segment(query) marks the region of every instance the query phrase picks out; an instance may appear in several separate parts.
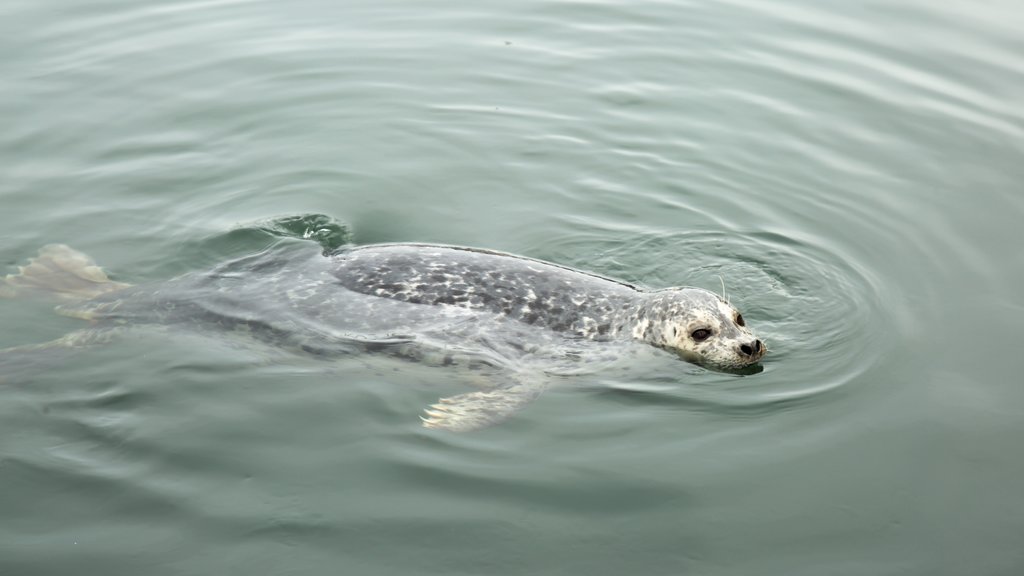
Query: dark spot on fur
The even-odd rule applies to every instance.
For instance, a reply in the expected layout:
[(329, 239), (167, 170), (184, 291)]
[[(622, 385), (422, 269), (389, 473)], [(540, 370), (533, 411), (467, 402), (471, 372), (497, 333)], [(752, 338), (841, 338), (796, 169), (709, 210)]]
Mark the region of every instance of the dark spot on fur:
[(378, 287), (386, 292), (393, 293), (398, 293), (403, 291), (405, 287), (404, 285), (393, 283), (381, 283)]

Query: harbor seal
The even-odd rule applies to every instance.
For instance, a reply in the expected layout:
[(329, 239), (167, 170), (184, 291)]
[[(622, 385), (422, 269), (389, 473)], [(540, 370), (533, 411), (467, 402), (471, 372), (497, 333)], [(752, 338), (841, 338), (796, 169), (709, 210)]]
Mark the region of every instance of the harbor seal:
[(62, 339), (66, 343), (99, 343), (104, 328), (151, 323), (240, 331), (284, 347), (323, 356), (366, 351), (380, 351), (440, 366), (462, 366), (483, 376), (482, 390), (440, 399), (422, 418), (425, 427), (460, 431), (475, 430), (501, 421), (538, 396), (566, 365), (585, 366), (617, 343), (646, 344), (676, 353), (685, 360), (715, 369), (740, 369), (757, 363), (768, 350), (751, 331), (738, 311), (721, 296), (705, 289), (686, 287), (649, 290), (606, 277), (539, 260), (483, 249), (423, 244), (389, 244), (347, 247), (324, 255), (306, 242), (290, 242), (219, 266), (150, 285), (133, 286), (112, 281), (88, 257), (63, 245), (49, 245), (16, 274), (5, 277), (0, 292), (11, 297), (27, 291), (48, 293), (63, 299), (58, 312), (94, 322), (94, 327)]

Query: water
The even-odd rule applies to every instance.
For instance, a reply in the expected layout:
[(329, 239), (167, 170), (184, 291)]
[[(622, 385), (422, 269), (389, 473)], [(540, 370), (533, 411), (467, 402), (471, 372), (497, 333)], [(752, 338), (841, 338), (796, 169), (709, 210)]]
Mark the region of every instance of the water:
[[(1023, 571), (1024, 390), (1016, 357), (1024, 314), (1020, 187), (1024, 146), (1024, 10), (1016, 2), (655, 2), (338, 2), (53, 0), (0, 5), (0, 165), (0, 257), (9, 271), (47, 242), (65, 242), (92, 255), (122, 282), (156, 281), (265, 248), (309, 224), (319, 242), (424, 241), (480, 246), (541, 258), (654, 287), (689, 284), (726, 292), (772, 349), (760, 374), (739, 377), (661, 361), (570, 379), (501, 426), (465, 436), (423, 430), (415, 416), (438, 397), (467, 390), (451, 374), (370, 356), (331, 362), (240, 346), (219, 336), (146, 328), (107, 346), (44, 358), (45, 367), (12, 366), (0, 393), (0, 574), (210, 574), (846, 574), (1010, 575)], [(0, 346), (43, 342), (81, 326), (43, 302), (0, 300)]]

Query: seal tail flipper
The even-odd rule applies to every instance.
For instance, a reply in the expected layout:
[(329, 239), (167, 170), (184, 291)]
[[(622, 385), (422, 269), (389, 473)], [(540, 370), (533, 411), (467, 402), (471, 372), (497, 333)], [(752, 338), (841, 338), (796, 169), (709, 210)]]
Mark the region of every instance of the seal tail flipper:
[(17, 274), (8, 275), (0, 281), (0, 296), (13, 297), (28, 293), (38, 293), (49, 294), (65, 300), (81, 300), (93, 298), (105, 293), (123, 289), (130, 285), (113, 281), (87, 256), (62, 244), (50, 244), (40, 249), (38, 255), (20, 268)]
[(459, 432), (475, 431), (501, 422), (538, 397), (547, 387), (547, 378), (517, 381), (509, 386), (473, 392), (442, 398), (427, 409), (421, 418), (424, 427)]

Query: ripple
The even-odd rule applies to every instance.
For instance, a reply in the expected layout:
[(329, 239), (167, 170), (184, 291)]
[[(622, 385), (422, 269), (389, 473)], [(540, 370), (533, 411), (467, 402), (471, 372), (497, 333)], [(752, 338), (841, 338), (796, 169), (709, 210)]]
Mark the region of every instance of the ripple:
[[(669, 368), (674, 375), (668, 380), (686, 385), (695, 379), (700, 385), (642, 391), (641, 397), (658, 397), (658, 401), (677, 402), (684, 405), (757, 411), (778, 403), (795, 403), (832, 391), (852, 381), (882, 357), (898, 331), (893, 325), (896, 317), (880, 280), (866, 267), (847, 255), (795, 235), (762, 232), (736, 233), (703, 231), (647, 234), (625, 242), (620, 238), (600, 238), (593, 235), (580, 235), (546, 246), (543, 257), (654, 288), (689, 284), (720, 292), (723, 284), (728, 297), (772, 351), (765, 361), (763, 374), (746, 377), (699, 371), (678, 377), (678, 367)], [(640, 376), (644, 381), (655, 382), (665, 373), (665, 363)], [(631, 389), (627, 381), (619, 391)]]

